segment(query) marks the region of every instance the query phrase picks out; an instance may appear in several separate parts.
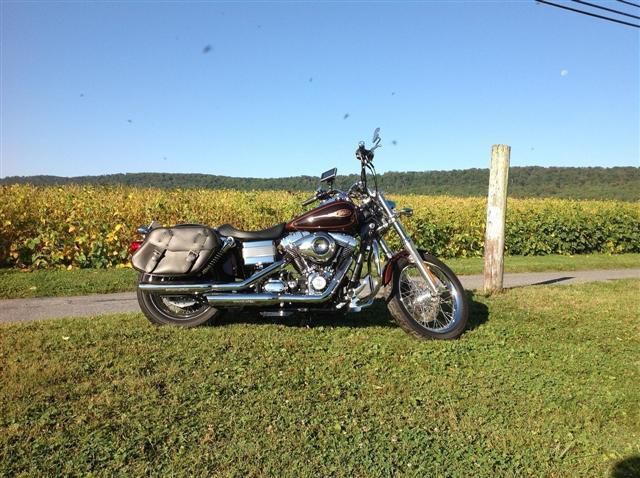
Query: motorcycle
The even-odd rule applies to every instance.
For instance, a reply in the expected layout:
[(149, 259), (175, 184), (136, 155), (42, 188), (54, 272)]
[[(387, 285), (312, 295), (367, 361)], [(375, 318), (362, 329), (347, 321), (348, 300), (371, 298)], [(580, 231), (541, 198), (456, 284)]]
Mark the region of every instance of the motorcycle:
[[(143, 239), (131, 243), (131, 264), (140, 273), (137, 290), (139, 304), (144, 314), (152, 323), (195, 327), (213, 319), (226, 310), (255, 308), (264, 316), (284, 316), (295, 312), (334, 311), (357, 312), (371, 305), (383, 288), (389, 312), (401, 328), (417, 338), (451, 339), (459, 337), (465, 329), (469, 312), (468, 300), (459, 279), (444, 263), (416, 246), (399, 220), (414, 213), (410, 208), (398, 209), (393, 201), (387, 200), (379, 189), (373, 159), (381, 140), (377, 127), (369, 150), (360, 141), (355, 155), (360, 164), (360, 179), (345, 192), (334, 188), (337, 168), (330, 169), (321, 175), (319, 188), (303, 205), (320, 204), (294, 219), (260, 231), (243, 231), (227, 223), (215, 228), (194, 224), (181, 224), (171, 228), (161, 227), (156, 223), (137, 229)], [(394, 252), (383, 237), (393, 229), (401, 239), (402, 249)]]

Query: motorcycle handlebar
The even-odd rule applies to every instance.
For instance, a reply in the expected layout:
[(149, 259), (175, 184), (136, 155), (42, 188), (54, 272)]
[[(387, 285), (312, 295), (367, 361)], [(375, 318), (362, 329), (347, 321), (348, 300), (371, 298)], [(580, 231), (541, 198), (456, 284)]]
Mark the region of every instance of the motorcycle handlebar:
[(373, 152), (376, 146), (369, 150), (366, 149), (363, 142), (360, 142), (358, 148), (356, 151), (356, 158), (364, 164), (373, 161), (374, 154)]
[(315, 192), (313, 196), (309, 198), (302, 203), (303, 206), (306, 206), (318, 200), (326, 198), (331, 195), (334, 191), (333, 190), (329, 191), (326, 191), (320, 188)]
[(316, 201), (317, 200), (317, 196), (315, 194), (314, 196), (306, 200), (302, 203), (302, 206), (307, 206)]
[(366, 159), (368, 158), (368, 154), (369, 152), (365, 147), (363, 142), (360, 142), (356, 151), (356, 158), (362, 162), (367, 160)]

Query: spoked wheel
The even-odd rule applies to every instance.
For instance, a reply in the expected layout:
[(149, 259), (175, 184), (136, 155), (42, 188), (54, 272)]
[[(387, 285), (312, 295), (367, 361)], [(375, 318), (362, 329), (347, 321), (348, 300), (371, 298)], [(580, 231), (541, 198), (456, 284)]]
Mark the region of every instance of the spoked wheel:
[[(139, 304), (145, 316), (153, 323), (157, 325), (175, 325), (185, 327), (195, 327), (205, 323), (219, 315), (220, 310), (212, 307), (208, 304), (204, 298), (190, 295), (166, 295), (154, 294), (142, 291), (138, 289), (137, 294)], [(147, 275), (144, 280), (149, 280)], [(139, 278), (142, 280), (143, 276)]]
[(388, 306), (390, 312), (400, 327), (409, 333), (419, 338), (451, 339), (456, 338), (462, 334), (467, 324), (469, 307), (467, 297), (459, 280), (453, 272), (443, 263), (431, 255), (423, 254), (423, 261), (429, 272), (432, 280), (436, 285), (438, 289), (435, 294), (420, 273), (418, 267), (407, 258), (398, 260), (393, 278), (393, 290)]

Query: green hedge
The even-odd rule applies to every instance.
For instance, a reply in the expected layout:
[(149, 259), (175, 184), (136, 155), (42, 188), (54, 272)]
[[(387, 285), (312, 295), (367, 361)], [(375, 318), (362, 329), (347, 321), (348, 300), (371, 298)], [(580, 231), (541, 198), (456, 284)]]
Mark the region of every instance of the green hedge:
[[(0, 186), (0, 267), (110, 267), (126, 265), (128, 244), (135, 236), (135, 228), (154, 219), (167, 225), (183, 222), (193, 222), (217, 225), (227, 222), (246, 229), (266, 227), (289, 219), (303, 210), (300, 204), (305, 194), (280, 191), (246, 192), (223, 190), (168, 190), (122, 187), (67, 186), (61, 187), (37, 187), (28, 185)], [(506, 249), (510, 255), (526, 255), (640, 252), (640, 211), (638, 202), (564, 200), (558, 199), (510, 199), (508, 203)], [(441, 196), (391, 195), (400, 207), (413, 207), (415, 215), (404, 222), (418, 245), (441, 257), (482, 256), (486, 201), (482, 198), (458, 198)], [(398, 246), (397, 238), (390, 232), (389, 238), (392, 245)]]

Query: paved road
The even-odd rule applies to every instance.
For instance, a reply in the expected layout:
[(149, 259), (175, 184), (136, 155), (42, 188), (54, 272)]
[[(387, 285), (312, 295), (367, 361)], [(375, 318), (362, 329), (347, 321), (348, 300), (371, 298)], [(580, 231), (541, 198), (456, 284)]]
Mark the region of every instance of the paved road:
[(135, 293), (127, 292), (122, 293), (66, 297), (49, 297), (25, 299), (18, 299), (0, 300), (0, 323), (28, 322), (34, 320), (67, 317), (90, 316), (105, 314), (121, 313), (139, 311), (138, 305)]
[[(0, 323), (15, 323), (54, 318), (64, 317), (93, 316), (97, 315), (139, 311), (138, 304), (134, 293), (118, 293), (116, 294), (94, 295), (69, 297), (0, 300)], [(640, 278), (640, 269), (622, 269), (616, 270), (575, 271), (505, 274), (504, 281), (505, 287), (515, 287), (537, 285), (560, 285), (583, 282), (632, 278)], [(465, 289), (481, 289), (483, 284), (483, 275), (478, 275), (460, 276)]]
[[(536, 285), (562, 285), (576, 283), (633, 278), (640, 279), (640, 269), (618, 269), (616, 270), (565, 271), (563, 272), (544, 272), (522, 273), (509, 273), (504, 275), (504, 287), (509, 288)], [(482, 275), (471, 275), (459, 277), (466, 289), (482, 289), (484, 280)]]

